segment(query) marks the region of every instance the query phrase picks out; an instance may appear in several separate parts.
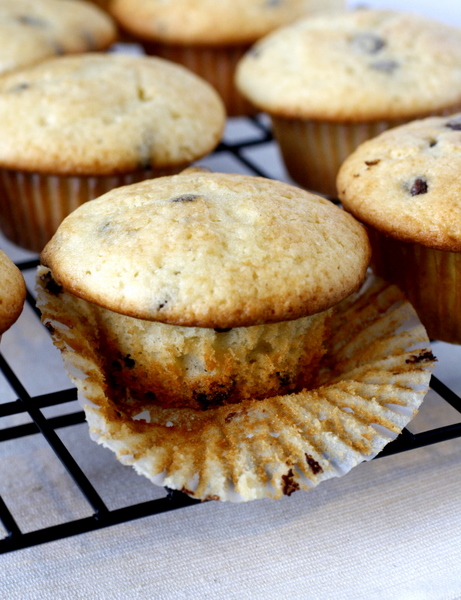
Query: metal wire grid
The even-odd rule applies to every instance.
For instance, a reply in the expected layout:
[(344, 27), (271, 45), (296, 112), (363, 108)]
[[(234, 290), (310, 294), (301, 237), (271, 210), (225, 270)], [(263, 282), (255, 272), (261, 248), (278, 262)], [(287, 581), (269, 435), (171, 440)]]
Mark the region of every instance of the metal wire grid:
[[(166, 489), (163, 497), (111, 510), (56, 432), (60, 428), (71, 427), (85, 422), (84, 412), (80, 410), (57, 416), (46, 417), (42, 409), (74, 402), (77, 397), (76, 389), (72, 388), (36, 396), (31, 396), (0, 352), (0, 369), (17, 397), (14, 401), (0, 403), (0, 418), (27, 413), (32, 421), (0, 429), (0, 443), (37, 434), (42, 435), (71, 477), (91, 510), (93, 515), (26, 532), (21, 531), (14, 514), (14, 509), (0, 497), (0, 520), (7, 534), (0, 542), (0, 553), (21, 549), (145, 517), (189, 506), (199, 502), (182, 493)], [(431, 389), (460, 414), (458, 422), (417, 433), (405, 429), (397, 439), (386, 446), (379, 456), (385, 456), (461, 437), (461, 398), (439, 379), (432, 375)], [(226, 153), (238, 161), (242, 171), (266, 177), (272, 176), (259, 162), (252, 159), (248, 150), (273, 147), (269, 124), (256, 116), (249, 121), (253, 124), (252, 134), (235, 142), (229, 141), (221, 143), (211, 157), (219, 161), (220, 154)], [(22, 271), (35, 270), (39, 260), (34, 259), (17, 263)], [(33, 294), (28, 290), (27, 302), (39, 319)]]

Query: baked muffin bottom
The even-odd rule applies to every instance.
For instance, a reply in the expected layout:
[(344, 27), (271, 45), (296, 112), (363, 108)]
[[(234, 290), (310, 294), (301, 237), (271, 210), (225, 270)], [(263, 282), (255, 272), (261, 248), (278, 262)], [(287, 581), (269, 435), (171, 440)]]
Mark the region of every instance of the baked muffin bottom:
[[(64, 348), (63, 355), (68, 372), (79, 390), (79, 398), (84, 409), (92, 439), (113, 451), (121, 462), (132, 467), (155, 484), (178, 490), (198, 499), (239, 502), (265, 498), (279, 498), (302, 489), (307, 490), (332, 477), (342, 476), (359, 463), (372, 458), (391, 440), (398, 435), (416, 413), (427, 391), (434, 361), (427, 336), (412, 307), (397, 287), (371, 276), (359, 293), (351, 295), (336, 308), (332, 318), (331, 334), (326, 341), (327, 351), (321, 364), (315, 386), (310, 390), (232, 405), (210, 407), (206, 412), (183, 408), (162, 408), (147, 402), (142, 405), (119, 407), (106, 396), (104, 380), (98, 367), (99, 359), (90, 347), (86, 358), (73, 349), (82, 332), (61, 328), (58, 334)], [(84, 347), (87, 343), (85, 339), (79, 339)]]
[[(309, 386), (324, 353), (323, 342), (328, 334), (328, 324), (331, 313), (330, 309), (314, 315), (284, 322), (226, 329), (176, 326), (122, 315), (81, 299), (64, 290), (55, 282), (49, 269), (40, 266), (38, 273), (39, 291), (39, 303), (45, 323), (54, 331), (63, 325), (79, 333), (97, 353), (99, 363), (98, 367), (104, 375), (107, 397), (116, 404), (122, 406), (129, 404), (132, 411), (137, 404), (143, 405), (147, 402), (166, 408), (192, 408), (196, 410), (205, 410), (213, 406), (235, 404), (247, 399), (259, 399), (299, 391)], [(88, 351), (78, 343), (75, 350), (87, 358)], [(56, 337), (59, 347), (59, 333)]]

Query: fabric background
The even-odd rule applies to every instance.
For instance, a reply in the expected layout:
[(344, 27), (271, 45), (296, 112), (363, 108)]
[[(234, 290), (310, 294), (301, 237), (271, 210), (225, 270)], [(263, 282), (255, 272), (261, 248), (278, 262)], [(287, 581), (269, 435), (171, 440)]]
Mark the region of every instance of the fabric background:
[[(298, 492), (279, 501), (262, 501), (240, 504), (209, 502), (0, 556), (0, 598), (13, 600), (160, 599), (280, 599), (454, 600), (461, 598), (461, 439), (457, 439), (359, 465), (344, 477), (325, 482), (311, 492)], [(91, 515), (89, 508), (65, 470), (39, 434), (0, 444), (0, 494), (13, 511), (23, 532)], [(111, 509), (163, 496), (164, 492), (117, 462), (113, 454), (90, 441), (86, 424), (58, 430), (62, 439)], [(3, 336), (2, 351), (37, 394), (70, 386), (57, 355), (46, 336), (30, 327), (31, 316), (27, 307), (14, 329)], [(367, 5), (420, 11), (461, 26), (461, 5), (451, 1), (381, 1)], [(456, 421), (460, 417), (431, 391), (410, 429), (417, 432)], [(433, 350), (439, 358), (435, 373), (461, 394), (461, 348), (436, 342)], [(22, 366), (46, 349), (46, 368), (38, 375), (29, 375)], [(0, 376), (0, 402), (16, 399)], [(0, 246), (21, 259), (22, 253), (0, 238)], [(274, 152), (273, 176), (283, 177), (283, 171)], [(25, 420), (21, 415), (1, 426)], [(71, 403), (65, 410), (76, 410)]]

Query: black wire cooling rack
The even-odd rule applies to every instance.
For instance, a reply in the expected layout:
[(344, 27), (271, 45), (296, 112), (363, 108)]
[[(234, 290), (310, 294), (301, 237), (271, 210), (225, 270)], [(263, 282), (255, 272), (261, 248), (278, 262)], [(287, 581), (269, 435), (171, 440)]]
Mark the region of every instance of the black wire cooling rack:
[[(6, 533), (0, 541), (0, 553), (21, 549), (145, 517), (189, 506), (198, 502), (181, 493), (165, 489), (163, 497), (136, 503), (118, 508), (109, 508), (108, 504), (97, 490), (57, 432), (62, 429), (76, 426), (85, 422), (84, 412), (79, 408), (56, 416), (46, 416), (46, 408), (71, 405), (77, 398), (77, 392), (73, 387), (55, 392), (38, 395), (30, 395), (20, 378), (4, 356), (0, 352), (0, 370), (17, 399), (5, 402), (0, 397), (0, 426), (3, 419), (17, 415), (28, 415), (29, 422), (0, 427), (0, 443), (21, 439), (36, 435), (42, 436), (72, 478), (92, 515), (24, 532), (18, 523), (14, 502), (7, 503), (0, 495), (0, 520)], [(269, 165), (279, 164), (273, 154), (277, 150), (272, 139), (269, 125), (262, 117), (246, 118), (243, 127), (234, 127), (213, 154), (202, 162), (213, 169), (247, 173), (268, 177), (281, 178), (278, 173), (269, 172)], [(461, 398), (440, 379), (432, 375), (431, 388), (440, 399), (452, 407), (457, 417), (449, 424), (416, 433), (405, 429), (397, 439), (386, 446), (379, 456), (385, 456), (456, 438), (461, 436)], [(35, 259), (16, 262), (24, 273), (35, 271), (39, 260)], [(33, 291), (28, 289), (27, 303), (39, 321), (39, 314), (35, 306)], [(0, 470), (0, 494), (2, 493), (2, 480), (5, 475)]]

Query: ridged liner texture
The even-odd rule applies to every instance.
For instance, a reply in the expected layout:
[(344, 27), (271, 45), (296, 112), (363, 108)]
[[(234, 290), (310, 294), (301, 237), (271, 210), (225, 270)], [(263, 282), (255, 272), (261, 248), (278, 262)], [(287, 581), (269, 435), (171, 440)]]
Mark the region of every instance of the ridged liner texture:
[[(362, 143), (377, 136), (387, 130), (407, 123), (410, 119), (396, 119), (356, 122), (341, 122), (288, 118), (272, 115), (272, 121), (274, 137), (278, 143), (286, 169), (295, 182), (307, 189), (333, 197), (337, 196), (336, 178), (341, 165), (354, 150)], [(461, 105), (456, 105), (449, 108), (434, 112), (429, 115), (422, 115), (421, 119), (428, 116), (446, 116), (456, 113), (461, 109)]]
[(333, 333), (327, 342), (327, 353), (314, 388), (295, 394), (280, 396), (202, 411), (187, 409), (163, 409), (147, 405), (135, 415), (115, 404), (104, 395), (104, 381), (98, 365), (100, 359), (89, 345), (82, 329), (68, 326), (78, 315), (63, 315), (57, 297), (42, 288), (39, 292), (38, 306), (57, 346), (61, 349), (68, 372), (78, 389), (93, 440), (113, 451), (123, 464), (129, 465), (156, 484), (181, 491), (201, 500), (246, 501), (264, 498), (279, 498), (301, 489), (307, 490), (328, 479), (346, 474), (353, 467), (376, 456), (386, 444), (395, 438), (417, 412), (427, 391), (434, 360), (427, 335), (414, 310), (397, 287), (371, 276), (360, 291), (338, 305), (331, 328)]
[(168, 168), (145, 169), (123, 174), (92, 176), (77, 176), (55, 175), (0, 169), (0, 218), (2, 231), (7, 238), (19, 246), (35, 252), (41, 252), (56, 231), (62, 220), (80, 205), (101, 195), (112, 189), (144, 180), (180, 172), (185, 165)]
[(237, 91), (234, 82), (234, 74), (237, 63), (249, 49), (250, 45), (241, 45), (217, 47), (172, 45), (141, 41), (142, 46), (147, 54), (161, 57), (183, 65), (210, 83), (216, 90), (224, 102), (228, 116), (252, 115), (258, 111)]
[(438, 250), (419, 244), (412, 244), (398, 240), (369, 228), (370, 239), (373, 249), (373, 268), (374, 272), (399, 286), (413, 305), (431, 338), (455, 344), (461, 344), (461, 253)]

